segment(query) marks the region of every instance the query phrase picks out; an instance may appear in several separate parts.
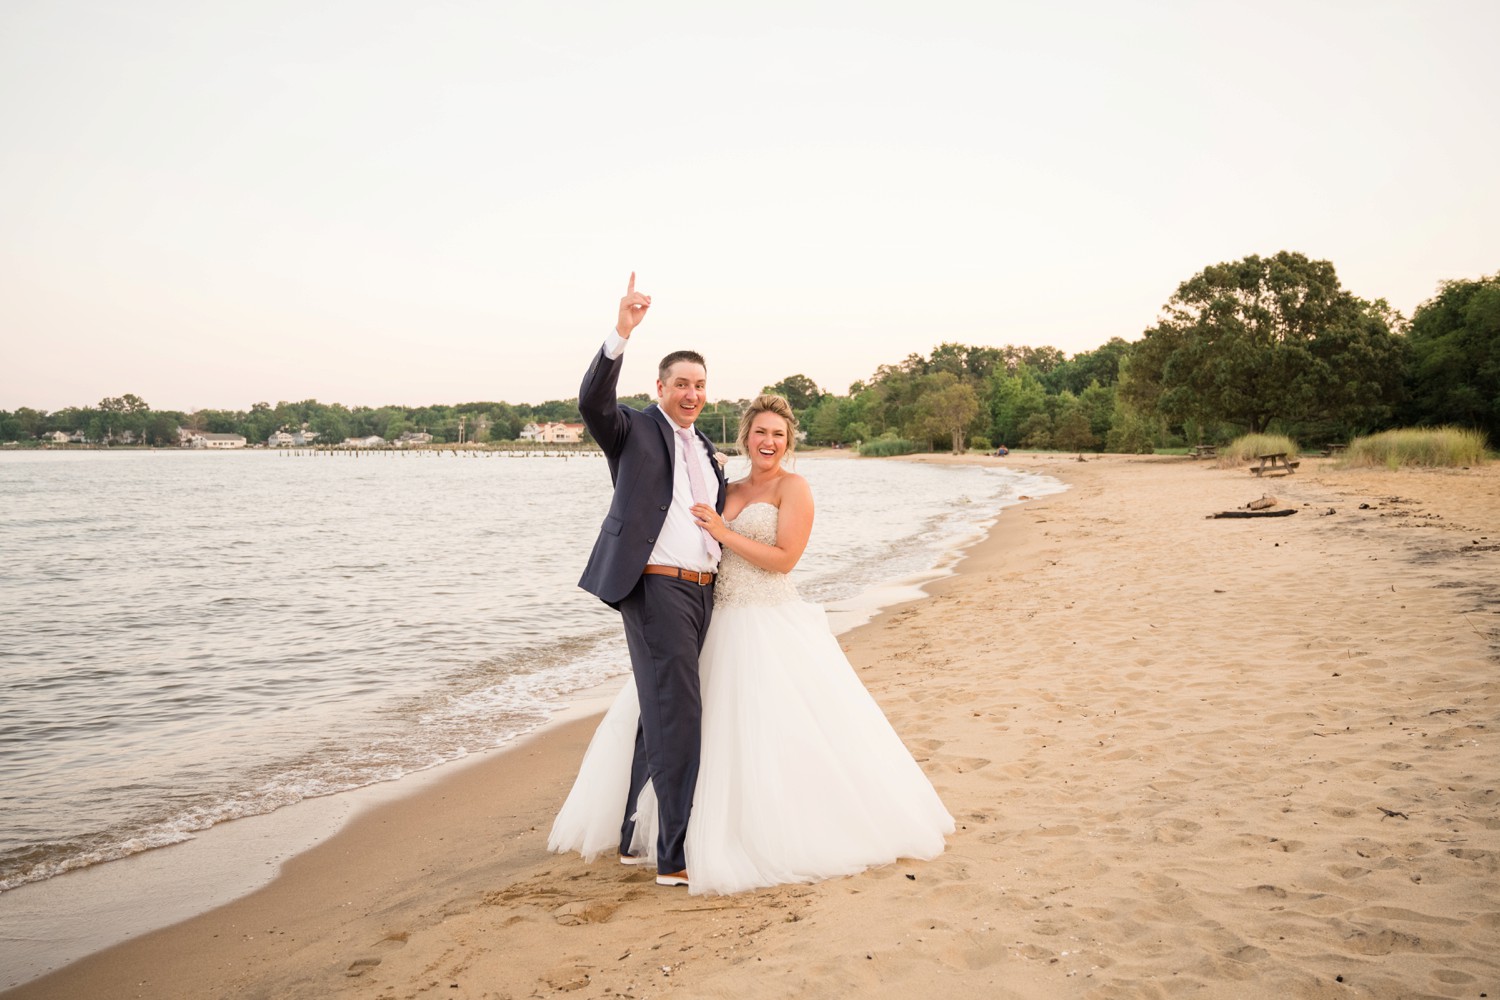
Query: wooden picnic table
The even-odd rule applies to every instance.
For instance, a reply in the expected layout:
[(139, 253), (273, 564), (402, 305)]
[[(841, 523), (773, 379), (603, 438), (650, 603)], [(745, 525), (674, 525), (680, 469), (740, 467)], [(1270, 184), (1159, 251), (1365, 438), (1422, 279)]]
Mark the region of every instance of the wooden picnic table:
[(1192, 451), (1195, 458), (1209, 458), (1216, 457), (1217, 451), (1217, 446), (1210, 444), (1200, 444), (1193, 447)]
[(1259, 477), (1266, 473), (1279, 474), (1293, 474), (1300, 463), (1296, 460), (1288, 461), (1286, 453), (1272, 453), (1257, 456), (1260, 464), (1251, 468), (1251, 472)]
[(1348, 446), (1344, 443), (1331, 443), (1326, 446), (1322, 453), (1324, 457), (1332, 457), (1343, 454)]

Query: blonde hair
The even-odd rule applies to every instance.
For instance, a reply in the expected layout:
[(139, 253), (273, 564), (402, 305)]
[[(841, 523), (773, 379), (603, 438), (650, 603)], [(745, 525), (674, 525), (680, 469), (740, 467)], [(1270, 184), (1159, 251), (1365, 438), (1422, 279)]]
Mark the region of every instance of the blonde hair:
[(748, 454), (748, 442), (751, 426), (756, 416), (769, 412), (781, 417), (787, 422), (787, 446), (783, 460), (790, 458), (796, 444), (797, 419), (788, 401), (783, 396), (772, 394), (761, 394), (754, 399), (742, 415), (738, 431), (737, 442), (741, 454)]

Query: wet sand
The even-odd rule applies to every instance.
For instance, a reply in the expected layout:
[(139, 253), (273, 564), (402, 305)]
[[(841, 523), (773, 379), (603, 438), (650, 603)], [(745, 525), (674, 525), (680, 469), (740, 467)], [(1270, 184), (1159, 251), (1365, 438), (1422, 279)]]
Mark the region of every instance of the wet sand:
[[(90, 957), (3, 997), (519, 998), (567, 993), (577, 997), (1440, 997), (1500, 997), (1500, 466), (1438, 471), (1345, 471), (1308, 459), (1296, 475), (1269, 480), (1180, 458), (1013, 456), (998, 461), (1065, 479), (1070, 491), (1010, 509), (929, 598), (897, 607), (842, 637), (852, 663), (925, 769), (960, 825), (941, 859), (888, 866), (849, 878), (707, 900), (660, 888), (639, 870), (546, 854), (545, 837), (591, 732), (593, 719), (563, 725), (356, 819), (340, 834), (288, 862), (276, 882), (244, 899)], [(1291, 517), (1207, 520), (1269, 492)]]

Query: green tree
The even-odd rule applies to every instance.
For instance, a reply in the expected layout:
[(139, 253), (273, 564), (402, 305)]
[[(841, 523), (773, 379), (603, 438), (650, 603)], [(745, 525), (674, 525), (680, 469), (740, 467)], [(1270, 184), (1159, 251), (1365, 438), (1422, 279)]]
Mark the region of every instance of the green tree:
[(1312, 419), (1373, 421), (1390, 412), (1401, 391), (1402, 345), (1393, 327), (1400, 321), (1383, 302), (1367, 303), (1341, 288), (1332, 264), (1284, 251), (1268, 259), (1252, 255), (1238, 262), (1213, 265), (1181, 284), (1164, 309), (1165, 317), (1131, 348), (1130, 404), (1160, 413), (1172, 420), (1227, 421), (1263, 432), (1273, 420), (1296, 422)]
[(1012, 373), (1000, 368), (992, 375), (987, 390), (987, 398), (993, 431), (991, 440), (1001, 444), (1011, 441), (1020, 442), (1023, 438), (1023, 428), (1035, 413), (1046, 413), (1047, 393), (1037, 373), (1029, 366), (1021, 365)]
[(1081, 407), (1087, 417), (1090, 433), (1094, 436), (1096, 443), (1104, 441), (1113, 422), (1116, 409), (1116, 388), (1112, 385), (1106, 387), (1094, 379), (1078, 396)]
[(0, 440), (34, 440), (44, 431), (48, 415), (45, 411), (40, 411), (25, 407), (19, 407), (7, 416), (5, 423), (6, 430), (0, 434)]
[(249, 413), (240, 415), (238, 433), (242, 434), (250, 443), (264, 443), (279, 427), (275, 412), (269, 403), (261, 401), (253, 404)]
[(1096, 382), (1106, 388), (1114, 386), (1118, 380), (1120, 362), (1131, 347), (1123, 338), (1114, 337), (1094, 351), (1082, 352), (1063, 362), (1046, 374), (1044, 381), (1050, 391), (1056, 393), (1066, 390), (1080, 396), (1090, 384)]
[(1411, 354), (1408, 381), (1410, 400), (1405, 412), (1410, 422), (1427, 425), (1456, 423), (1485, 431), (1492, 445), (1500, 445), (1500, 273), (1486, 278), (1443, 282), (1436, 297), (1419, 305), (1410, 323), (1409, 342)]
[(1055, 447), (1068, 451), (1080, 451), (1093, 448), (1099, 441), (1090, 428), (1089, 414), (1078, 398), (1069, 391), (1059, 395), (1058, 411), (1053, 423), (1052, 442)]
[(977, 395), (969, 384), (951, 372), (941, 371), (923, 378), (921, 395), (917, 404), (915, 429), (920, 437), (931, 439), (949, 438), (954, 455), (965, 451), (968, 429), (980, 412), (980, 403)]
[(315, 409), (309, 421), (310, 429), (318, 434), (317, 445), (337, 445), (350, 436), (350, 416), (346, 408), (338, 404), (328, 406), (320, 406)]
[(180, 414), (156, 411), (151, 413), (147, 419), (143, 432), (143, 439), (145, 443), (154, 447), (171, 447), (179, 444), (178, 428), (180, 424)]
[(812, 407), (821, 399), (823, 392), (811, 379), (801, 374), (789, 376), (770, 386), (764, 387), (763, 392), (783, 396), (799, 416)]
[(1053, 424), (1052, 417), (1044, 409), (1030, 414), (1019, 426), (1017, 434), (1022, 446), (1033, 449), (1045, 449), (1053, 447), (1052, 432)]
[(998, 348), (966, 345), (954, 343), (941, 343), (933, 352), (922, 368), (925, 375), (946, 370), (973, 385), (983, 383), (993, 371), (1006, 366), (1005, 357)]
[(94, 416), (89, 420), (86, 433), (90, 440), (108, 444), (118, 434), (124, 430), (124, 416), (126, 412), (126, 402), (120, 397), (106, 397), (99, 402)]
[(822, 444), (842, 444), (846, 440), (843, 423), (842, 414), (844, 403), (839, 397), (830, 393), (823, 396), (810, 415), (807, 428), (808, 439), (811, 443)]

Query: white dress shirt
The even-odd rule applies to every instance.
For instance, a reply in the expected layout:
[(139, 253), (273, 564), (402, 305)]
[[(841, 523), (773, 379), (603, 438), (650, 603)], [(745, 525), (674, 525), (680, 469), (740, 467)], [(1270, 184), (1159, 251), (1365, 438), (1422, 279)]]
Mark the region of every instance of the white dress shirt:
[[(699, 461), (704, 484), (711, 492), (708, 502), (713, 503), (718, 481), (710, 454), (694, 432), (692, 439), (695, 445), (690, 456), (680, 436), (675, 433), (680, 424), (663, 411), (673, 432), (674, 452), (672, 498), (667, 515), (648, 562), (700, 572), (716, 572), (718, 559), (708, 552), (704, 533), (690, 512), (693, 501), (689, 479), (683, 462), (691, 460)], [(604, 353), (612, 360), (620, 358), (629, 342), (611, 329), (604, 344)]]

